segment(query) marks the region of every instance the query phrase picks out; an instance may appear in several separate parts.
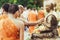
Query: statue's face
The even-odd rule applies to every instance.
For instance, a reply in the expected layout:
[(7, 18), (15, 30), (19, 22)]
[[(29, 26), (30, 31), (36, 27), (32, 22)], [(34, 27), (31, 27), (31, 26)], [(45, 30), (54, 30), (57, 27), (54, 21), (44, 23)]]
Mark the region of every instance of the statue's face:
[(50, 12), (50, 5), (46, 5), (46, 11), (49, 12)]

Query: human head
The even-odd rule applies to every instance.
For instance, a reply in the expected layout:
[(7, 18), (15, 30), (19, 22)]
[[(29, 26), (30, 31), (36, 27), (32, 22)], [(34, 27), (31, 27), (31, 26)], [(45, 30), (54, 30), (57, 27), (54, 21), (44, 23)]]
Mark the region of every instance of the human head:
[(19, 9), (18, 5), (14, 4), (13, 4), (9, 7), (9, 11), (7, 12), (14, 14), (15, 14), (15, 12), (19, 10)]
[(18, 5), (20, 13), (23, 13), (24, 9), (25, 10), (23, 6), (22, 5)]
[(10, 4), (8, 3), (4, 4), (2, 7), (3, 11), (8, 12), (8, 11)]
[(14, 14), (16, 17), (19, 16), (19, 9), (18, 5), (14, 4), (13, 4), (9, 7), (9, 11), (7, 11), (11, 14)]

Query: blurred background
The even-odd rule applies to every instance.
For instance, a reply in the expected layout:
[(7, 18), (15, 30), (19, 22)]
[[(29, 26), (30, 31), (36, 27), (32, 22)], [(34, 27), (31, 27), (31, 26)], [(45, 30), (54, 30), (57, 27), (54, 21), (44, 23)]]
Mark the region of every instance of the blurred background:
[[(58, 4), (57, 5), (58, 8), (60, 5), (60, 0), (0, 0), (0, 7), (5, 3), (9, 3), (13, 4), (22, 5), (25, 7), (30, 8), (34, 8), (39, 9), (44, 6), (47, 2), (48, 1), (54, 3)], [(60, 9), (59, 7), (58, 9)]]
[(39, 9), (42, 5), (43, 7), (43, 1), (45, 0), (0, 0), (0, 7), (5, 3), (17, 4), (18, 5), (23, 5), (24, 7), (33, 8)]

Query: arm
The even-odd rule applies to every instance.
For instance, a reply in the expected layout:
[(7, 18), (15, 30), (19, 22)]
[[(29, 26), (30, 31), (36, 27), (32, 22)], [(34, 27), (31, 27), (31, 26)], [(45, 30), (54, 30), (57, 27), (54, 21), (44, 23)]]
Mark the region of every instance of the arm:
[(42, 24), (46, 26), (46, 27), (50, 27), (50, 24), (48, 22), (47, 24), (45, 20)]
[(32, 26), (37, 24), (41, 24), (43, 22), (43, 18), (39, 20), (34, 22), (29, 22), (23, 19), (21, 19), (24, 23), (26, 26), (30, 26), (31, 25)]
[(24, 40), (24, 24), (20, 22), (20, 40)]

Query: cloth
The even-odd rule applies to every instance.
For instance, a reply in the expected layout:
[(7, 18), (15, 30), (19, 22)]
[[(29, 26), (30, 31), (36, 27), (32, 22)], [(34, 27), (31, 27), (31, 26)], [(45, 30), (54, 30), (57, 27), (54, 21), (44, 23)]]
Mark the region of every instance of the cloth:
[[(19, 37), (19, 27), (22, 27), (20, 26), (21, 22), (18, 21), (18, 20), (12, 17), (12, 15), (9, 14), (9, 15), (6, 17), (6, 15), (3, 17), (3, 16), (1, 16), (2, 17), (0, 21), (0, 40), (18, 40), (20, 37)], [(6, 18), (5, 17), (6, 17)]]
[[(29, 22), (33, 22), (37, 21), (37, 17), (34, 11), (30, 11), (28, 15), (28, 20)], [(29, 26), (29, 32), (32, 33), (35, 28), (35, 26)]]
[(45, 17), (44, 12), (43, 10), (39, 10), (38, 13), (37, 18), (38, 16), (38, 19), (44, 18)]

